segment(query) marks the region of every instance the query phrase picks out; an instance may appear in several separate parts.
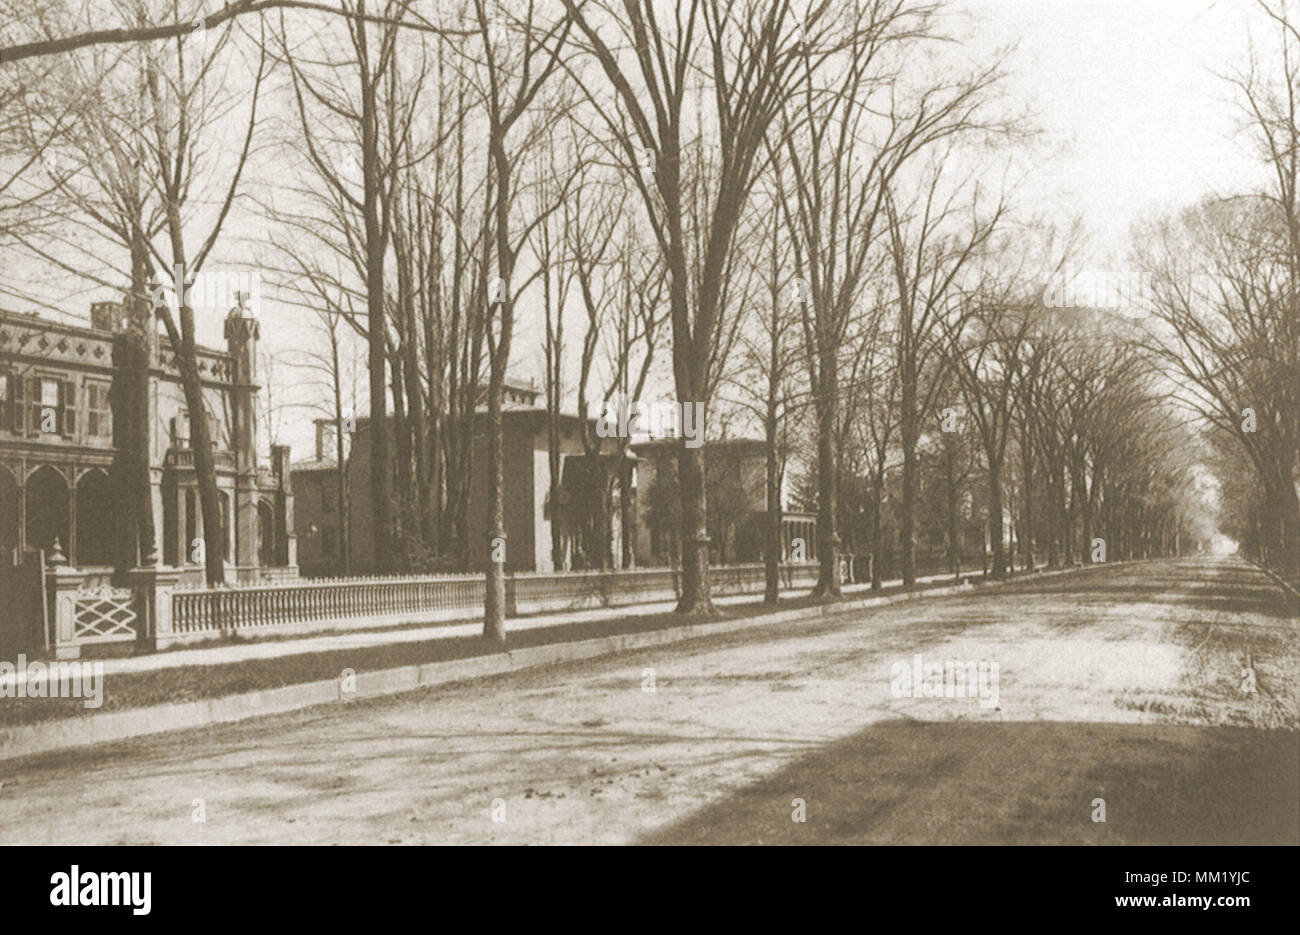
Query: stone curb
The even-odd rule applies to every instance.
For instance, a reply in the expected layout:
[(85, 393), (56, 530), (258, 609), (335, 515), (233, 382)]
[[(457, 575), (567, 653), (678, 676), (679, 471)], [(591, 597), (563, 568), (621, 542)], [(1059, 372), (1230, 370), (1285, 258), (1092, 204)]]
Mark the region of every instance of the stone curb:
[[(978, 586), (966, 580), (961, 584), (801, 608), (752, 617), (509, 650), (501, 653), (355, 674), (355, 691), (345, 692), (342, 679), (331, 679), (221, 697), (73, 717), (0, 729), (0, 761), (78, 747), (106, 743), (155, 733), (196, 728), (282, 713), (339, 701), (348, 702), (523, 669), (578, 660), (776, 624), (841, 615), (880, 606), (974, 591)], [(1030, 581), (1104, 567), (1108, 565), (1088, 565), (1011, 577), (1008, 581), (981, 583), (979, 589)], [(1109, 565), (1131, 565), (1139, 562), (1109, 563)]]

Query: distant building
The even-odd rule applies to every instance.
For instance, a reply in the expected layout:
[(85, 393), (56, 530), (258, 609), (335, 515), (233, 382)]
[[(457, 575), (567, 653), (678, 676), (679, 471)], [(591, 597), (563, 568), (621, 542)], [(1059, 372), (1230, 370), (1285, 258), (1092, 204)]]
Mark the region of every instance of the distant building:
[[(342, 563), (344, 532), (338, 505), (337, 482), (337, 454), (334, 419), (316, 419), (314, 458), (294, 463), (291, 470), (295, 499), (295, 527), (299, 567), (304, 575), (315, 576), (342, 574), (344, 569)], [(352, 518), (354, 526), (362, 520), (357, 516)]]
[[(109, 477), (116, 445), (110, 395), (116, 375), (113, 350), (121, 309), (113, 302), (92, 305), (91, 327), (71, 326), (31, 315), (0, 312), (0, 554), (39, 549), (52, 552), (56, 543), (71, 564), (85, 569), (112, 565), (116, 506)], [(288, 448), (280, 445), (259, 452), (256, 442), (258, 324), (248, 311), (236, 307), (226, 320), (227, 351), (199, 348), (199, 364), (215, 458), (228, 580), (252, 580), (296, 574)], [(187, 409), (173, 350), (165, 337), (154, 337), (149, 378), (149, 457), (156, 540), (162, 562), (202, 575), (192, 544), (204, 534), (190, 439), (191, 414)]]
[[(762, 561), (765, 549), (764, 520), (767, 506), (766, 483), (766, 447), (763, 441), (751, 439), (721, 439), (703, 444), (711, 563), (738, 564)], [(679, 493), (676, 480), (679, 439), (665, 436), (634, 444), (632, 449), (637, 458), (638, 502), (636, 547), (639, 561), (648, 565), (679, 564)], [(816, 559), (816, 514), (782, 511), (783, 561), (791, 561)], [(802, 549), (796, 549), (796, 540), (802, 540)]]
[[(561, 504), (551, 504), (547, 410), (537, 404), (540, 391), (533, 385), (509, 380), (503, 388), (503, 484), (506, 539), (506, 571), (556, 571), (552, 550), (552, 524), (560, 524), (564, 568), (594, 567), (600, 563), (591, 544), (597, 538), (590, 526), (592, 499), (578, 416), (561, 415)], [(337, 468), (332, 419), (318, 421), (316, 457), (293, 465), (294, 488), (298, 495), (296, 523), (301, 568), (306, 575), (339, 574), (343, 566), (342, 525), (337, 514)], [(358, 418), (349, 442), (346, 468), (350, 503), (348, 514), (352, 574), (371, 574), (381, 567), (376, 555), (373, 516), (370, 503), (371, 427), (369, 418)], [(483, 543), (471, 553), (481, 559), (476, 570), (487, 560), (487, 495), (485, 406), (481, 406), (475, 433), (469, 509), (471, 543)], [(622, 506), (617, 484), (611, 499), (615, 567), (622, 563)], [(630, 457), (622, 469), (629, 474), (629, 485), (635, 484)], [(604, 459), (612, 459), (613, 443), (606, 441)], [(612, 476), (617, 469), (610, 463), (606, 469)]]
[[(677, 438), (659, 438), (633, 443), (620, 463), (615, 439), (604, 439), (600, 471), (583, 449), (580, 430), (595, 423), (565, 413), (561, 418), (559, 503), (551, 503), (547, 409), (537, 404), (540, 392), (532, 385), (510, 382), (504, 387), (503, 424), (503, 482), (507, 572), (542, 572), (599, 567), (601, 543), (597, 476), (624, 481), (612, 484), (608, 518), (612, 567), (663, 567), (679, 563), (676, 474)], [(763, 523), (766, 507), (765, 443), (747, 438), (705, 443), (712, 558), (715, 563), (734, 564), (761, 561), (764, 552)], [(337, 465), (332, 420), (318, 420), (316, 457), (293, 465), (300, 564), (305, 575), (341, 574), (343, 532), (337, 509)], [(352, 574), (372, 574), (380, 567), (375, 557), (373, 514), (370, 505), (370, 422), (357, 418), (347, 457)], [(487, 518), (486, 427), (479, 413), (470, 490), (470, 537), (476, 570), (482, 569), (487, 557)], [(816, 560), (816, 515), (786, 511), (783, 515), (783, 561)], [(552, 528), (559, 528), (562, 561), (556, 562), (552, 554)]]

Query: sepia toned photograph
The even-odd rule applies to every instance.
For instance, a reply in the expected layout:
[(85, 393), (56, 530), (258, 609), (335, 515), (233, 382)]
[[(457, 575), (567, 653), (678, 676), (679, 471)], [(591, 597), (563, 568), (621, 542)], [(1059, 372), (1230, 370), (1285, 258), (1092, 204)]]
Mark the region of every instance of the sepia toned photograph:
[[(789, 845), (1020, 846), (1126, 847), (1086, 893), (1111, 913), (1250, 910), (1254, 845), (1300, 845), (1300, 1), (1270, 0), (0, 0), (0, 844), (48, 848), (31, 902), (144, 917), (181, 891), (101, 845)], [(1177, 860), (1128, 847), (1182, 845)], [(170, 861), (130, 852), (157, 874)]]

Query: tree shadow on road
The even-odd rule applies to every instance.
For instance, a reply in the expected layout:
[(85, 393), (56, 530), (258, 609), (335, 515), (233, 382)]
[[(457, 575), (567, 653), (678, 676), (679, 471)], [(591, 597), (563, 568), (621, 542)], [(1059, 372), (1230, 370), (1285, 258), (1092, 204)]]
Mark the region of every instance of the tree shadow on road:
[(1203, 587), (1188, 589), (1188, 578), (1165, 569), (1143, 567), (1139, 583), (1127, 576), (1107, 575), (1102, 571), (1035, 582), (1032, 577), (1002, 589), (997, 594), (1006, 597), (1026, 593), (1104, 604), (1119, 602), (1148, 601), (1209, 613), (1254, 614), (1300, 622), (1300, 609), (1291, 597), (1264, 575), (1250, 568), (1217, 569), (1214, 576), (1203, 580)]
[[(779, 772), (644, 838), (640, 844), (1300, 844), (1300, 732), (1155, 724), (1120, 725), (1078, 722), (1003, 722), (891, 720), (819, 749)], [(1093, 821), (1097, 798), (1105, 800), (1105, 822)], [(803, 801), (806, 821), (792, 820), (799, 800)]]

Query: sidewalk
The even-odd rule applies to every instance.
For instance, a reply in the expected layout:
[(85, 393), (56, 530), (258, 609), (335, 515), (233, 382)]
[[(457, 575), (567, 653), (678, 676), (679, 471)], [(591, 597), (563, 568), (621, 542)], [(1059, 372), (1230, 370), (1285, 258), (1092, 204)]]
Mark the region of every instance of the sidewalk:
[[(177, 650), (138, 656), (80, 661), (102, 663), (104, 675), (134, 674), (183, 667), (209, 666), (369, 647), (479, 636), (482, 632), (482, 620), (380, 630), (357, 630), (336, 634), (325, 634), (289, 639)], [(648, 616), (672, 611), (676, 601), (662, 601), (653, 603), (539, 614), (506, 619), (507, 633), (562, 626), (622, 617)], [(755, 603), (761, 600), (761, 594), (756, 592), (715, 598), (714, 603), (722, 606)], [(842, 588), (845, 598), (870, 594), (871, 584), (850, 584)], [(951, 575), (944, 573), (917, 578), (918, 586), (952, 579)], [(14, 686), (26, 685), (28, 681), (26, 670), (15, 672)], [(47, 661), (44, 674), (36, 681), (46, 681), (57, 673)], [(901, 578), (882, 582), (885, 590), (902, 587)], [(784, 599), (805, 594), (804, 589), (792, 589), (783, 594)]]

